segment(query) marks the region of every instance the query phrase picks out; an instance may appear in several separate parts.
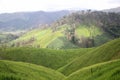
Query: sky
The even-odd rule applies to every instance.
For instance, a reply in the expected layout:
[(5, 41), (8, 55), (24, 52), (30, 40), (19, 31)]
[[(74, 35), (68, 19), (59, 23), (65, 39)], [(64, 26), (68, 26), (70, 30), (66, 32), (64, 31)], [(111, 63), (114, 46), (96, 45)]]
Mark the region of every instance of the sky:
[(47, 11), (51, 11), (66, 10), (82, 9), (87, 9), (100, 10), (113, 8), (118, 7), (120, 7), (120, 0), (0, 0), (0, 13), (6, 13), (19, 12), (34, 11), (41, 11), (39, 10)]

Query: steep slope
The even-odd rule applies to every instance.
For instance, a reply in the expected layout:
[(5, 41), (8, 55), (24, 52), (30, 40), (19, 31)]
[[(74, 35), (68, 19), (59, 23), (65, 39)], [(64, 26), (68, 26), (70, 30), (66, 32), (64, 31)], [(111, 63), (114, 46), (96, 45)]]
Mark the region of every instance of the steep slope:
[(60, 80), (65, 78), (63, 75), (53, 70), (40, 66), (39, 66), (32, 64), (27, 63), (19, 62), (8, 61), (0, 60), (0, 80)]
[(120, 39), (116, 39), (116, 40), (111, 41), (99, 47), (95, 48), (92, 50), (83, 55), (78, 58), (75, 59), (66, 65), (59, 69), (59, 71), (66, 75), (69, 75), (74, 72), (84, 67), (99, 63), (106, 61), (117, 59), (119, 59), (120, 57), (120, 53), (119, 55), (120, 51)]
[(65, 79), (63, 80), (119, 80), (120, 78), (120, 60), (113, 60), (115, 61), (111, 61), (98, 64), (83, 68), (75, 72), (69, 76)]
[(32, 48), (28, 48), (22, 47), (24, 48), (9, 48), (3, 49), (5, 48), (0, 48), (0, 59), (5, 60), (20, 61), (32, 63), (48, 67), (53, 69), (57, 69), (67, 64), (71, 61), (77, 57), (82, 55), (86, 53), (86, 52), (92, 50), (90, 49), (79, 49), (63, 50), (54, 50), (46, 49)]

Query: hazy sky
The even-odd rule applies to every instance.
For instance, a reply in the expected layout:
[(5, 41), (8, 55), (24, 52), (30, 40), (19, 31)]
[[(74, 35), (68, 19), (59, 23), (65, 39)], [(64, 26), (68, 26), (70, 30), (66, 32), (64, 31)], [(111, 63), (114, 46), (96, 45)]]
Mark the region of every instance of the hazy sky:
[(37, 11), (41, 10), (48, 11), (63, 10), (68, 9), (80, 9), (78, 8), (83, 9), (94, 9), (99, 10), (112, 8), (120, 6), (120, 0), (0, 0), (0, 13), (10, 12), (14, 12), (29, 11)]

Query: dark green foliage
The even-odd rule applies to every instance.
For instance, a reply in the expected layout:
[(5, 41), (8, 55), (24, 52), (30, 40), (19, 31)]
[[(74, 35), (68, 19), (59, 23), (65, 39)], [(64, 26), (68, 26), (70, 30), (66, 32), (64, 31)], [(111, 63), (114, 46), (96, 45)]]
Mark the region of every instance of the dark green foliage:
[(120, 37), (120, 22), (119, 24), (120, 18), (120, 14), (118, 13), (104, 13), (104, 14), (101, 18), (101, 22), (104, 24), (102, 26), (105, 31), (108, 32), (108, 33), (116, 38)]
[(17, 35), (9, 34), (0, 33), (0, 44), (4, 44), (16, 39), (17, 38), (19, 37)]
[[(21, 80), (21, 78), (15, 77), (16, 76), (5, 75), (1, 75), (0, 73), (0, 80)], [(23, 80), (24, 79), (22, 79), (22, 80)]]
[[(89, 11), (81, 11), (73, 13), (68, 16), (63, 18), (56, 22), (59, 23), (63, 23), (60, 25), (67, 24), (72, 26), (68, 26), (70, 27), (66, 29), (65, 34), (66, 35), (68, 40), (70, 40), (74, 43), (78, 43), (77, 44), (79, 43), (76, 41), (80, 41), (75, 39), (81, 39), (77, 36), (76, 35), (75, 30), (81, 26), (84, 25), (88, 28), (89, 28), (90, 36), (88, 37), (87, 38), (84, 36), (82, 36), (86, 38), (86, 43), (84, 45), (84, 42), (81, 44), (85, 47), (93, 47), (98, 45), (99, 44), (101, 44), (107, 41), (105, 39), (105, 41), (103, 40), (97, 44), (94, 44), (96, 43), (95, 38), (96, 40), (95, 31), (96, 31), (95, 28), (98, 27), (101, 31), (103, 33), (100, 35), (97, 36), (102, 36), (104, 37), (102, 34), (106, 34), (104, 35), (109, 34), (108, 39), (109, 40), (112, 36), (115, 40), (115, 38), (119, 38), (120, 36), (120, 13), (111, 13), (113, 12), (108, 13), (104, 12), (96, 11), (87, 10)], [(88, 42), (89, 43), (90, 41), (91, 45), (89, 46)]]

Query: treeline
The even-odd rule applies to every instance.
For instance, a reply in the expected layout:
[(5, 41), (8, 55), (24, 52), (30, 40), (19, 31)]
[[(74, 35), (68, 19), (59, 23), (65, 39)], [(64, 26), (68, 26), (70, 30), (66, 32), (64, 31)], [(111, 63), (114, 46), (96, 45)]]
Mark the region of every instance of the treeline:
[[(101, 29), (106, 33), (115, 38), (119, 38), (120, 36), (120, 13), (112, 13), (111, 11), (111, 13), (96, 11), (86, 10), (88, 11), (81, 11), (73, 13), (67, 16), (65, 16), (61, 19), (55, 22), (53, 28), (52, 26), (53, 32), (57, 30), (58, 29), (59, 29), (58, 27), (65, 24), (70, 25), (70, 27), (68, 28), (66, 28), (65, 32), (66, 38), (74, 43), (83, 47), (88, 47), (95, 46), (94, 37), (95, 39), (94, 34), (95, 34), (94, 30), (95, 32), (95, 27), (99, 27)], [(89, 27), (90, 37), (85, 37), (83, 36), (79, 37), (75, 34), (75, 30), (81, 25), (85, 25), (88, 29)]]
[(4, 44), (9, 42), (13, 40), (18, 38), (19, 36), (18, 35), (10, 34), (2, 34), (1, 32), (0, 37), (0, 44)]
[(61, 24), (59, 25), (67, 24), (71, 25), (75, 24), (77, 28), (79, 25), (85, 25), (89, 27), (93, 25), (99, 27), (103, 28), (102, 29), (110, 34), (115, 37), (120, 37), (120, 13), (116, 13), (112, 12), (109, 13), (105, 12), (93, 11), (89, 10), (87, 11), (79, 11), (81, 12), (72, 13), (72, 14), (68, 16), (64, 16), (64, 18), (61, 18), (63, 19), (57, 21), (56, 24)]

